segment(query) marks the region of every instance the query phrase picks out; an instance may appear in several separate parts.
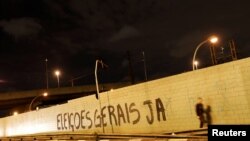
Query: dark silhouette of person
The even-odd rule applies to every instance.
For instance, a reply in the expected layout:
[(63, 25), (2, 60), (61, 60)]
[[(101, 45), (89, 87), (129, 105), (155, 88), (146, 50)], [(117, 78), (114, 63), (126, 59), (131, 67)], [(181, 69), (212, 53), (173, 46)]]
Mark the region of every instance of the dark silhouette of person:
[(205, 120), (204, 115), (204, 109), (202, 101), (202, 99), (200, 96), (198, 99), (198, 103), (196, 105), (196, 114), (198, 117), (200, 121), (200, 126), (198, 127), (202, 128), (204, 124)]
[(211, 114), (211, 107), (212, 106), (208, 105), (206, 107), (205, 113), (206, 117), (206, 121), (207, 125), (211, 125), (212, 123), (212, 118), (210, 112)]

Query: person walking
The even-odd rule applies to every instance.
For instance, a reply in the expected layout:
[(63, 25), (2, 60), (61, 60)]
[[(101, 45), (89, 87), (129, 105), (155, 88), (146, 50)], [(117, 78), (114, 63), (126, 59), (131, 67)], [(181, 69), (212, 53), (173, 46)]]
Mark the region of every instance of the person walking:
[(203, 128), (204, 122), (205, 122), (204, 113), (204, 109), (202, 101), (202, 98), (200, 97), (199, 96), (198, 101), (196, 105), (196, 114), (198, 117), (200, 121), (200, 126), (198, 127)]

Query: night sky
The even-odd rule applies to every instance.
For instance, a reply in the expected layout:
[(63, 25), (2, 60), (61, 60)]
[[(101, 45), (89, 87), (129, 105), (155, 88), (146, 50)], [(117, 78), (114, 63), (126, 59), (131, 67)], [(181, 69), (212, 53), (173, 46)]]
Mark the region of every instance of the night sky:
[[(128, 51), (130, 55), (132, 69), (136, 82), (140, 82), (145, 80), (144, 70), (143, 53), (144, 52), (148, 80), (155, 79), (172, 75), (190, 71), (192, 70), (192, 56), (197, 45), (212, 35), (217, 35), (220, 42), (216, 45), (217, 55), (226, 55), (228, 51), (228, 41), (233, 39), (236, 45), (239, 59), (250, 56), (250, 9), (248, 0), (211, 0), (207, 1), (201, 0), (0, 0), (0, 92), (39, 89), (46, 88), (46, 70), (45, 59), (48, 59), (49, 88), (57, 87), (57, 81), (53, 71), (56, 69), (60, 69), (62, 73), (60, 80), (61, 86), (71, 86), (70, 79), (80, 77), (75, 81), (74, 85), (94, 84), (94, 72), (96, 59), (100, 59), (109, 66), (99, 71), (99, 83), (125, 82), (130, 80), (129, 73), (130, 72)], [(197, 57), (200, 63), (199, 68), (203, 68), (211, 66), (210, 52), (207, 43), (198, 52)]]

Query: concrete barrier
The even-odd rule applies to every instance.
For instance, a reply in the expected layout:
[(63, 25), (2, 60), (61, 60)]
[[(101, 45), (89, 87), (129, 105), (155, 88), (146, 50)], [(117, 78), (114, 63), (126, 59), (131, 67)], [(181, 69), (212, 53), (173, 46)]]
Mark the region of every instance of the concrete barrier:
[(154, 133), (174, 132), (184, 130), (190, 130), (199, 128), (199, 120), (196, 115), (195, 110), (195, 105), (197, 101), (197, 97), (202, 97), (204, 101), (204, 107), (209, 106), (211, 110), (209, 114), (211, 118), (212, 124), (250, 124), (250, 58), (240, 60), (199, 70), (189, 72), (144, 83), (143, 83), (106, 92), (100, 94), (100, 98), (98, 101), (94, 95), (72, 100), (65, 104), (55, 106), (14, 116), (4, 118), (0, 119), (0, 136), (10, 136), (43, 133), (61, 133), (65, 132), (96, 133)]

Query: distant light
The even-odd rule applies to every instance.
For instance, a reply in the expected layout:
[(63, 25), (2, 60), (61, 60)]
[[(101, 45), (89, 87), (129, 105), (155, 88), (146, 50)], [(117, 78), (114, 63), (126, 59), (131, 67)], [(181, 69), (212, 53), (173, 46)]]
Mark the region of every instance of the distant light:
[(14, 116), (18, 115), (18, 113), (19, 112), (15, 111), (13, 113)]
[(198, 65), (199, 63), (196, 59), (193, 63), (194, 66), (195, 64), (195, 69), (198, 69)]
[(198, 65), (198, 61), (194, 61), (194, 63), (193, 61), (194, 65), (198, 66), (196, 65)]
[(59, 76), (60, 75), (60, 71), (58, 70), (56, 70), (55, 73), (56, 76)]
[(218, 38), (214, 36), (210, 38), (210, 42), (213, 43), (214, 43), (218, 42)]
[(112, 92), (115, 90), (112, 88), (109, 90)]
[(48, 96), (48, 94), (49, 93), (45, 92), (43, 94), (44, 97)]

